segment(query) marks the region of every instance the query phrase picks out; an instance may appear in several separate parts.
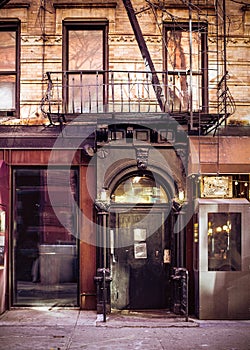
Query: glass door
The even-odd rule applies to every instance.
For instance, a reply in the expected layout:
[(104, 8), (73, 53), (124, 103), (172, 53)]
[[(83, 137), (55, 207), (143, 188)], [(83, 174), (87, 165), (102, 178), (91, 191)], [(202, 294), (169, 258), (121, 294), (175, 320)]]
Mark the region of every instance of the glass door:
[(55, 212), (61, 212), (68, 222), (67, 229), (61, 223), (54, 212), (54, 208), (50, 201), (47, 182), (47, 170), (34, 168), (32, 169), (15, 169), (13, 173), (14, 191), (13, 195), (14, 209), (13, 216), (14, 220), (13, 235), (13, 305), (21, 305), (25, 306), (34, 305), (73, 306), (78, 306), (78, 258), (77, 221), (72, 200), (78, 201), (78, 170), (70, 170), (70, 192), (67, 187), (67, 178), (63, 169), (54, 169), (48, 171), (53, 172), (54, 182), (51, 191), (56, 196), (58, 205)]

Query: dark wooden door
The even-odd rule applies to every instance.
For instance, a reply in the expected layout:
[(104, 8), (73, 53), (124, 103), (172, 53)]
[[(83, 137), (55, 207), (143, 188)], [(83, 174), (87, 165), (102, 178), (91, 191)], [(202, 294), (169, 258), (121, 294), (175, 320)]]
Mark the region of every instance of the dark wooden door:
[(115, 281), (113, 281), (113, 294), (118, 300), (114, 301), (118, 308), (145, 309), (167, 308), (169, 303), (170, 290), (169, 285), (169, 276), (170, 264), (164, 262), (164, 250), (169, 248), (169, 229), (164, 217), (164, 211), (146, 213), (148, 212), (134, 212), (117, 214), (116, 219), (115, 241), (116, 245), (112, 267)]

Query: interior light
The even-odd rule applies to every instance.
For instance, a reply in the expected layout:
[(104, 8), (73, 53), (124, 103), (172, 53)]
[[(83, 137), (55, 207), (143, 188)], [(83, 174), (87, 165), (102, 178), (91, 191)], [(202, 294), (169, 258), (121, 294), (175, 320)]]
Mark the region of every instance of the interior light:
[(140, 176), (135, 176), (132, 181), (134, 183), (140, 183), (138, 182), (142, 179), (141, 178)]
[(178, 196), (180, 201), (183, 201), (185, 197), (184, 191), (182, 189), (181, 191), (180, 189), (179, 194)]

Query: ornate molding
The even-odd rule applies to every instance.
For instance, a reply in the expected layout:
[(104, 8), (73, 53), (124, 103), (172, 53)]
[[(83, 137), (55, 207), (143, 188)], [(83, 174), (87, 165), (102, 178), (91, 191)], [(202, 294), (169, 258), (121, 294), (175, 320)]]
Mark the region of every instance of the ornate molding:
[(136, 148), (136, 154), (137, 166), (139, 170), (146, 170), (148, 165), (149, 148), (147, 147), (139, 147), (141, 148)]
[(62, 42), (62, 36), (46, 35), (28, 36), (30, 35), (23, 35), (21, 36), (21, 40), (24, 44), (31, 45), (35, 45), (44, 43), (53, 44), (53, 43), (57, 44)]
[(101, 1), (95, 1), (85, 2), (85, 3), (81, 1), (75, 1), (71, 3), (70, 3), (66, 1), (55, 1), (53, 2), (53, 6), (55, 9), (59, 9), (86, 8), (116, 8), (117, 6), (117, 2), (115, 1), (106, 1), (105, 3)]
[(28, 9), (30, 6), (30, 2), (25, 1), (21, 1), (19, 2), (15, 2), (7, 3), (2, 7), (5, 9), (9, 9), (24, 8)]
[(96, 199), (95, 202), (95, 207), (96, 209), (99, 213), (103, 212), (107, 212), (109, 211), (110, 203), (108, 201), (100, 200), (101, 199)]
[[(249, 45), (250, 43), (250, 37), (231, 37), (227, 38), (227, 43), (230, 44), (234, 44), (236, 47), (237, 43), (239, 46), (245, 45)], [(211, 37), (207, 40), (211, 43), (215, 45), (217, 40), (216, 37)]]
[[(109, 37), (109, 42), (115, 42), (119, 43), (124, 42), (124, 43), (131, 42), (135, 42), (136, 44), (136, 39), (134, 35), (126, 34), (110, 34)], [(153, 43), (158, 44), (162, 42), (162, 40), (161, 36), (144, 36), (145, 41), (149, 43)]]

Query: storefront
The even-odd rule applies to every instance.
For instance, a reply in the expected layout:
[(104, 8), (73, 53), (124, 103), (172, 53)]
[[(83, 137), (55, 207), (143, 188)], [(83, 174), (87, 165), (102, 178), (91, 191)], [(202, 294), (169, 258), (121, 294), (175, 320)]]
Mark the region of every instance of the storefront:
[(250, 181), (249, 153), (241, 150), (249, 150), (249, 138), (243, 137), (221, 136), (217, 139), (208, 138), (203, 142), (196, 137), (191, 137), (189, 167), (189, 179), (194, 185), (193, 189), (194, 207), (193, 224), (189, 228), (193, 235), (193, 258), (189, 265), (194, 273), (194, 288), (195, 314), (202, 319), (250, 319), (249, 302), (250, 279), (249, 264), (250, 238), (249, 234), (250, 220), (250, 193), (249, 189)]
[(200, 319), (249, 319), (249, 290), (250, 286), (249, 265), (249, 259), (250, 243), (249, 236), (250, 214), (250, 207), (248, 199), (202, 199), (197, 200), (197, 205), (198, 221), (196, 225), (197, 235), (194, 243), (196, 267), (195, 265), (196, 301), (196, 311)]
[[(91, 132), (88, 128), (79, 130), (80, 139), (83, 144), (79, 149), (75, 147), (71, 136), (63, 139), (64, 145), (53, 149), (53, 145), (60, 134), (61, 129), (56, 127), (52, 129), (36, 126), (27, 130), (21, 126), (15, 129), (10, 127), (2, 128), (3, 132), (1, 157), (0, 181), (1, 248), (0, 252), (1, 262), (0, 276), (1, 300), (1, 313), (10, 307), (37, 306), (47, 306), (80, 307), (94, 310), (96, 303), (95, 285), (93, 280), (96, 270), (96, 249), (84, 240), (85, 235), (92, 235), (93, 229), (89, 224), (80, 225), (79, 211), (83, 211), (94, 223), (93, 199), (89, 192), (95, 193), (95, 184), (90, 181), (86, 185), (86, 172), (92, 173), (91, 179), (95, 180), (95, 169), (88, 166), (89, 158), (83, 150), (84, 142), (92, 143)], [(85, 266), (84, 274), (81, 266)], [(78, 139), (75, 132), (74, 140)]]
[[(185, 138), (179, 138), (177, 142), (173, 131), (170, 138), (153, 144), (145, 138), (151, 135), (149, 129), (124, 125), (132, 134), (132, 139), (124, 137), (95, 140), (90, 132), (78, 127), (79, 140), (73, 142), (71, 136), (68, 142), (63, 138), (63, 147), (54, 147), (58, 134), (53, 137), (46, 135), (40, 144), (37, 137), (32, 149), (28, 149), (24, 136), (9, 138), (13, 148), (8, 147), (2, 152), (1, 173), (1, 233), (1, 311), (13, 306), (17, 307), (40, 305), (75, 307), (86, 309), (96, 309), (97, 303), (95, 278), (98, 268), (109, 268), (112, 280), (110, 287), (110, 309), (173, 309), (173, 268), (187, 268), (190, 277), (189, 286), (189, 309), (202, 319), (211, 318), (218, 319), (249, 318), (249, 311), (246, 306), (249, 300), (249, 206), (249, 177), (247, 160), (234, 157), (230, 165), (221, 157), (220, 165), (226, 173), (214, 175), (215, 163), (210, 165), (211, 173), (207, 172), (210, 164), (198, 164), (197, 151), (192, 142), (189, 153)], [(228, 171), (236, 168), (236, 160), (241, 162), (242, 174), (233, 174)], [(186, 156), (191, 155), (189, 162), (188, 186), (186, 182)], [(42, 149), (41, 144), (45, 139), (52, 146)], [(203, 174), (197, 175), (198, 165)], [(119, 135), (125, 135), (126, 131), (122, 130)]]

